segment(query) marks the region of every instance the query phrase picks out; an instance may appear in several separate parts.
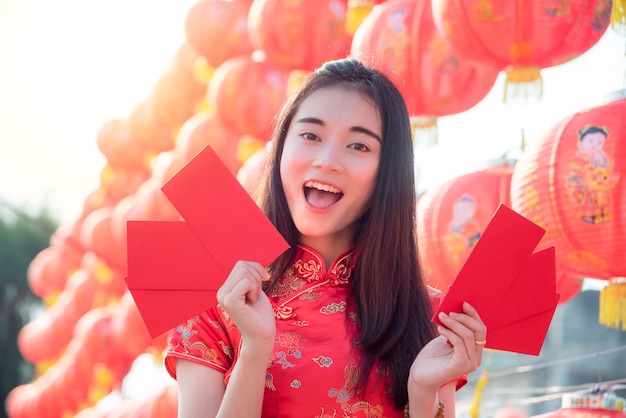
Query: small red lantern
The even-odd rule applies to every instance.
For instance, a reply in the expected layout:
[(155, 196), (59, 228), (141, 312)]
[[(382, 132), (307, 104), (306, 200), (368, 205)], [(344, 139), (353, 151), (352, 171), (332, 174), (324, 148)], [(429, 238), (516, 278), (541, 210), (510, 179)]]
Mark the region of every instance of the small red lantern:
[(601, 298), (601, 324), (616, 327), (622, 322), (622, 329), (626, 329), (626, 272), (626, 143), (623, 139), (626, 134), (626, 98), (577, 113), (559, 122), (530, 149), (525, 152), (517, 163), (512, 180), (512, 205), (514, 209), (545, 228), (548, 232), (541, 242), (546, 245), (555, 244), (557, 265), (561, 265), (573, 277), (590, 277), (610, 281)]
[(227, 126), (213, 113), (197, 113), (186, 121), (182, 126), (177, 136), (175, 152), (186, 162), (190, 160), (206, 146), (210, 146), (216, 153), (228, 168), (231, 173), (235, 176), (241, 165), (237, 158), (238, 143), (240, 139), (240, 134)]
[(518, 87), (524, 85), (530, 88), (524, 91), (540, 98), (542, 81), (540, 72), (541, 68), (550, 67), (564, 63), (577, 57), (597, 43), (609, 26), (611, 11), (611, 0), (577, 0), (565, 1), (551, 0), (540, 2), (534, 1), (486, 0), (432, 0), (433, 13), (436, 25), (460, 55), (481, 64), (492, 66), (498, 70), (506, 70), (508, 87), (512, 83)]
[(216, 68), (228, 59), (240, 55), (250, 54), (253, 50), (248, 35), (247, 22), (249, 7), (249, 1), (239, 0), (200, 0), (189, 8), (185, 21), (185, 31), (188, 43), (204, 58), (209, 66)]
[(477, 66), (462, 57), (453, 50), (447, 40), (438, 33), (433, 20), (430, 1), (397, 0), (376, 6), (373, 10), (363, 21), (355, 33), (350, 53), (361, 61), (377, 68), (394, 79), (402, 93), (415, 127), (432, 128), (436, 127), (436, 118), (462, 112), (472, 107), (482, 100), (495, 84), (500, 69), (483, 66)]
[(99, 149), (103, 153), (107, 160), (108, 165), (117, 168), (134, 169), (140, 167), (145, 167), (146, 151), (141, 143), (138, 142), (130, 133), (127, 120), (119, 119), (113, 119), (104, 123), (100, 128), (97, 134), (96, 142)]
[(510, 205), (509, 192), (513, 167), (506, 165), (498, 167), (488, 168), (455, 178), (434, 189), (426, 191), (419, 199), (417, 207), (419, 256), (428, 284), (446, 293), (450, 284), (452, 283), (500, 204)]
[(268, 140), (275, 114), (286, 99), (290, 70), (277, 68), (263, 57), (241, 56), (228, 60), (216, 69), (210, 81), (207, 93), (208, 101), (214, 106), (217, 117), (226, 125), (240, 134), (248, 134), (264, 140)]
[(264, 51), (268, 59), (276, 64), (292, 70), (312, 70), (329, 60), (343, 58), (348, 54), (352, 37), (345, 31), (345, 24), (347, 5), (347, 0), (255, 0), (251, 6), (248, 18), (248, 28), (251, 41), (253, 46)]

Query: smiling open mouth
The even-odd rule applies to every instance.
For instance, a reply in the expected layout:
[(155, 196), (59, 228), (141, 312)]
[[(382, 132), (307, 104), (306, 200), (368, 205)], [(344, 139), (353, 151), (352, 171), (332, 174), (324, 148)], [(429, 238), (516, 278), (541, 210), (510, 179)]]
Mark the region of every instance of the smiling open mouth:
[(323, 209), (331, 206), (341, 199), (343, 196), (343, 192), (339, 189), (333, 186), (313, 181), (309, 181), (304, 184), (304, 194), (305, 198), (310, 205), (317, 208)]

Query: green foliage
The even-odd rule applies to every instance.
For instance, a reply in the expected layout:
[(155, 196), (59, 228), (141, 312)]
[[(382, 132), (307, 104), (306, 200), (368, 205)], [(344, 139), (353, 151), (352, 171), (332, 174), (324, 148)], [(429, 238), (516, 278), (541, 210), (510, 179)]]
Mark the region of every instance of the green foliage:
[[(56, 223), (45, 209), (34, 216), (3, 204), (0, 208), (0, 368), (0, 398), (3, 406), (7, 395), (15, 386), (29, 382), (33, 377), (33, 366), (22, 358), (17, 345), (17, 336), (22, 327), (31, 320), (34, 312), (42, 307), (41, 299), (32, 293), (28, 285), (26, 272), (31, 262), (40, 251), (49, 246), (50, 237), (57, 227)], [(0, 417), (5, 416), (4, 408), (0, 408)]]

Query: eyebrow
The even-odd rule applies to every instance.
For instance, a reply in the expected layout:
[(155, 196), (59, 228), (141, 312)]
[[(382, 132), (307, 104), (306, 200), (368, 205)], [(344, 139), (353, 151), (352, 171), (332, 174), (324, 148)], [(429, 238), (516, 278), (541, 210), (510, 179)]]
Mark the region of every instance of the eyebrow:
[[(373, 138), (382, 143), (381, 137), (374, 132), (366, 128), (359, 126), (351, 126), (350, 131), (363, 133)], [(326, 124), (320, 119), (312, 117), (304, 117), (295, 121), (295, 123), (308, 123), (317, 124), (323, 126)]]

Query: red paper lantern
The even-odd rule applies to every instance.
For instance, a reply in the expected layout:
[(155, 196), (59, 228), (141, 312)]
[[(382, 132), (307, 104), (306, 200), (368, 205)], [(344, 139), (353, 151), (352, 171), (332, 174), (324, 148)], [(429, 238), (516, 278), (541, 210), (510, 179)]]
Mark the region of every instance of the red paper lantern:
[(227, 126), (213, 113), (198, 113), (186, 121), (180, 129), (177, 139), (175, 152), (180, 156), (184, 162), (191, 160), (195, 155), (208, 145), (212, 148), (228, 168), (231, 173), (235, 175), (239, 169), (240, 164), (237, 158), (238, 143), (241, 135)]
[(141, 143), (131, 136), (127, 120), (114, 119), (106, 122), (101, 126), (97, 134), (96, 143), (101, 152), (105, 155), (108, 165), (117, 168), (134, 169), (140, 167), (145, 167), (145, 159), (146, 151)]
[(253, 46), (264, 51), (270, 61), (289, 69), (312, 70), (329, 60), (345, 57), (349, 53), (351, 37), (345, 30), (345, 23), (347, 4), (347, 0), (255, 0), (251, 5), (248, 18), (248, 28), (251, 41)]
[(455, 278), (500, 204), (510, 205), (509, 190), (513, 168), (507, 165), (484, 169), (452, 179), (435, 189), (426, 191), (419, 199), (417, 205), (418, 233), (418, 248), (427, 283), (445, 293)]
[(477, 66), (454, 51), (446, 39), (438, 33), (433, 21), (430, 1), (420, 0), (396, 0), (376, 6), (373, 10), (363, 21), (357, 30), (352, 43), (351, 53), (361, 61), (377, 68), (394, 79), (402, 93), (410, 113), (418, 126), (434, 126), (437, 117), (460, 113), (472, 107), (482, 100), (495, 84), (499, 70), (484, 66)]
[(270, 143), (267, 143), (265, 147), (258, 150), (250, 157), (246, 160), (237, 173), (236, 178), (250, 196), (254, 197), (256, 190), (260, 183), (263, 175), (270, 152)]
[(267, 140), (271, 131), (272, 123), (276, 114), (286, 98), (290, 71), (285, 69), (277, 68), (263, 57), (242, 56), (230, 59), (216, 69), (210, 81), (207, 93), (209, 102), (215, 106), (216, 115), (225, 125), (241, 134), (248, 134), (258, 138)]
[(488, 0), (432, 0), (433, 13), (436, 25), (459, 54), (476, 62), (507, 72), (507, 83), (528, 83), (532, 87), (537, 87), (536, 95), (541, 96), (541, 80), (540, 69), (564, 63), (577, 57), (597, 43), (609, 26), (611, 11), (611, 0), (533, 1)]
[[(619, 277), (626, 277), (626, 144), (626, 98), (577, 113), (559, 122), (530, 149), (523, 154), (516, 166), (512, 182), (512, 204), (514, 209), (545, 228), (548, 232), (542, 241), (544, 245), (555, 245), (558, 264), (568, 273), (570, 278), (585, 277), (614, 281), (614, 286), (609, 285), (605, 291), (609, 294), (615, 291), (614, 308), (601, 302), (601, 311), (610, 311), (612, 320), (600, 321), (608, 325), (618, 326), (622, 321), (622, 328), (626, 330), (626, 282), (619, 285)], [(620, 287), (623, 293), (619, 298)]]
[(185, 21), (185, 31), (188, 42), (207, 62), (212, 67), (216, 68), (228, 59), (239, 55), (250, 54), (252, 50), (248, 34), (247, 23), (250, 2), (242, 0), (200, 0), (189, 8)]
[(94, 210), (85, 219), (81, 231), (81, 243), (86, 250), (91, 251), (106, 260), (107, 264), (119, 271), (126, 271), (126, 247), (113, 244), (118, 244), (113, 236), (113, 231), (111, 227), (111, 218), (113, 210), (112, 205)]

